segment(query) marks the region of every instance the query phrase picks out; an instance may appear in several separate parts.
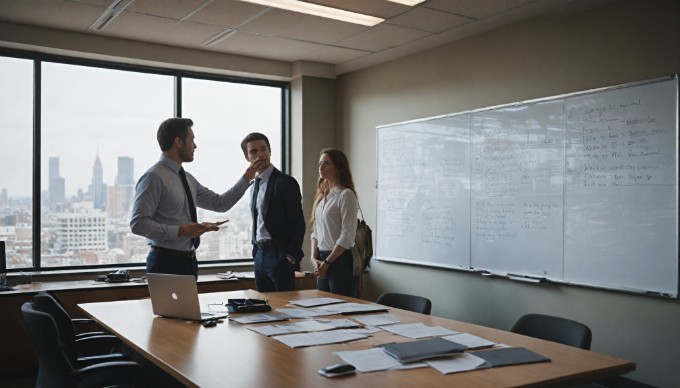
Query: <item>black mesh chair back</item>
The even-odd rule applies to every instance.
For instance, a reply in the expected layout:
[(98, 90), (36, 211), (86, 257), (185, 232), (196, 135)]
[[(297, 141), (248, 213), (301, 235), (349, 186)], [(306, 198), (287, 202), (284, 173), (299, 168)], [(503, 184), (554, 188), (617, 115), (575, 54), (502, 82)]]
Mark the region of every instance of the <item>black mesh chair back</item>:
[(532, 337), (559, 343), (589, 350), (591, 345), (592, 335), (590, 328), (582, 323), (568, 319), (554, 316), (539, 314), (528, 314), (521, 317), (512, 327), (510, 331), (516, 333)]
[(424, 297), (407, 294), (388, 292), (381, 295), (376, 302), (377, 303), (383, 305), (397, 308), (411, 311), (423, 314), (430, 315), (432, 304), (430, 300)]

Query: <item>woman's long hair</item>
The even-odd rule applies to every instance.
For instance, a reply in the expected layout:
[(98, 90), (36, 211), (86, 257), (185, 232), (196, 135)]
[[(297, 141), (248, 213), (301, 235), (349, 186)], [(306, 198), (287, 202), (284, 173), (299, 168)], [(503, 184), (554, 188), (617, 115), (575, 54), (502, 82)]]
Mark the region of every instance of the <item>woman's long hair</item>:
[[(355, 188), (348, 160), (345, 154), (340, 150), (332, 148), (328, 148), (321, 150), (320, 155), (326, 154), (331, 160), (338, 174), (337, 182), (340, 186), (351, 189), (356, 196)], [(316, 209), (319, 203), (328, 193), (330, 188), (328, 181), (319, 175), (317, 183), (317, 189), (314, 200), (310, 220), (310, 224), (313, 228), (315, 224), (315, 217)]]

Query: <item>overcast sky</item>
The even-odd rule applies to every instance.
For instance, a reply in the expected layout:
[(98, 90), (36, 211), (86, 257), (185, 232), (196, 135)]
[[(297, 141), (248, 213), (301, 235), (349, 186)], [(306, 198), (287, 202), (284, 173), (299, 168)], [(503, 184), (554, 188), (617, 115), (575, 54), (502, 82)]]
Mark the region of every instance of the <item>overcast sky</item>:
[[(160, 157), (160, 151), (156, 138), (156, 131), (163, 120), (173, 116), (173, 77), (49, 63), (42, 63), (42, 191), (48, 190), (49, 157), (59, 157), (61, 176), (66, 179), (66, 196), (75, 195), (79, 188), (86, 192), (91, 181), (94, 163), (98, 153), (102, 163), (105, 183), (112, 186), (115, 182), (118, 156), (134, 157), (135, 180)], [(240, 147), (240, 141), (249, 131), (265, 132), (272, 144), (272, 160), (279, 166), (281, 135), (280, 89), (276, 88), (190, 79), (183, 81), (183, 116), (193, 119), (197, 146), (195, 161), (185, 166), (202, 184), (218, 192), (228, 189), (243, 173), (247, 165)], [(10, 197), (32, 195), (32, 61), (0, 57), (0, 112), (4, 120), (0, 164), (7, 166), (0, 177), (0, 189), (6, 188)]]

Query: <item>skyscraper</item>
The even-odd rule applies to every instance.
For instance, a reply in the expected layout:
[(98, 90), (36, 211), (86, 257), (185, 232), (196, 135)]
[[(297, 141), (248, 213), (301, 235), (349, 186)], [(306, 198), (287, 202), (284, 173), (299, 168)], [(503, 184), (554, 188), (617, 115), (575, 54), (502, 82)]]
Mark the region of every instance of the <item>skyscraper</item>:
[(7, 190), (4, 187), (0, 192), (0, 209), (4, 208), (8, 206), (9, 206)]
[(60, 176), (60, 161), (58, 157), (49, 157), (49, 206), (52, 211), (64, 211), (65, 207), (65, 179)]
[(121, 196), (122, 206), (123, 211), (130, 211), (134, 196), (134, 188), (135, 184), (134, 177), (134, 158), (123, 156), (118, 156), (118, 172), (115, 183)]
[(94, 205), (94, 208), (99, 209), (105, 209), (106, 203), (106, 195), (107, 193), (106, 186), (103, 182), (103, 170), (101, 162), (98, 153), (93, 167), (93, 174), (91, 183), (90, 188), (89, 196)]

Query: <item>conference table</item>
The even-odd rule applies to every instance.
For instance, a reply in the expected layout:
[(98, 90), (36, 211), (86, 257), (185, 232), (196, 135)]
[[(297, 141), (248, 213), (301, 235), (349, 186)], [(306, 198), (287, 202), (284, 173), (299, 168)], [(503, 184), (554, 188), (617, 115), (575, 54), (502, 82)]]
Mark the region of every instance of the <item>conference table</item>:
[[(411, 341), (407, 338), (384, 331), (380, 331), (363, 340), (350, 343), (294, 348), (248, 329), (249, 326), (227, 320), (212, 327), (204, 327), (199, 323), (154, 316), (149, 299), (78, 304), (80, 308), (89, 316), (116, 335), (137, 352), (186, 386), (211, 387), (231, 386), (236, 387), (427, 387), (449, 386), (470, 387), (562, 386), (591, 382), (627, 373), (635, 369), (634, 362), (611, 356), (482, 326), (393, 308), (388, 309), (404, 323), (421, 322), (428, 326), (441, 326), (455, 331), (472, 334), (494, 342), (514, 347), (523, 347), (549, 358), (550, 362), (483, 369), (445, 375), (430, 367), (404, 370), (390, 370), (328, 378), (317, 373), (320, 368), (343, 361), (333, 352), (368, 349), (385, 343)], [(267, 299), (273, 309), (291, 307), (288, 302), (294, 300), (328, 297), (341, 298), (350, 302), (371, 303), (362, 300), (344, 297), (316, 290), (263, 293), (251, 290), (199, 294), (201, 306), (224, 303), (233, 298), (248, 298)], [(352, 314), (327, 318), (352, 318)], [(269, 325), (284, 322), (252, 324)]]

